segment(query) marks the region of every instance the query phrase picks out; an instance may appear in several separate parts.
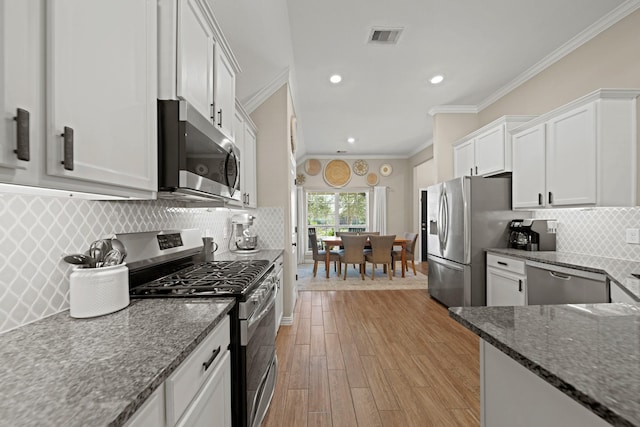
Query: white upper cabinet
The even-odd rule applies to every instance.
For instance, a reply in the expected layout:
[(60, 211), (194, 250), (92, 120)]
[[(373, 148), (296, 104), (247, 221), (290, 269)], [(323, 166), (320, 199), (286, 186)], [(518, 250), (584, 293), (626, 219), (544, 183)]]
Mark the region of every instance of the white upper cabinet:
[(83, 193), (85, 197), (98, 199), (116, 197), (153, 198), (157, 187), (156, 137), (157, 61), (156, 1), (152, 0), (120, 0), (105, 2), (89, 2), (81, 0), (64, 0), (45, 2), (38, 0), (5, 0), (0, 3), (0, 100), (4, 112), (0, 127), (0, 182)]
[(546, 177), (545, 124), (543, 123), (513, 136), (512, 141), (513, 158), (512, 165), (513, 169), (512, 178), (512, 208), (537, 208), (546, 206)]
[(203, 2), (196, 0), (185, 0), (178, 3), (177, 46), (177, 96), (188, 101), (192, 106), (204, 116), (212, 120), (214, 115), (213, 103), (214, 81), (213, 75), (215, 42), (209, 19)]
[(219, 144), (224, 138), (234, 141), (235, 87), (235, 80), (240, 68), (227, 42), (222, 33), (209, 4), (206, 0), (157, 0), (158, 5), (159, 39), (159, 76), (158, 99), (178, 99), (186, 101), (211, 123), (218, 134)]
[(113, 0), (104, 2), (80, 0), (60, 0), (47, 3), (47, 174), (102, 184), (109, 184), (136, 189), (154, 191), (157, 187), (157, 150), (156, 113), (157, 83), (156, 2), (152, 0)]
[(37, 46), (39, 36), (38, 23), (39, 6), (36, 0), (5, 0), (0, 3), (0, 100), (3, 110), (2, 120), (0, 124), (0, 179), (5, 182), (36, 184), (36, 175), (30, 171), (37, 166), (38, 150), (36, 146), (41, 138), (40, 129), (32, 124), (42, 120), (42, 107), (43, 97), (39, 94), (40, 84), (38, 84), (39, 70), (43, 63), (40, 53), (33, 47)]
[(530, 120), (535, 116), (504, 116), (473, 132), (454, 144), (454, 177), (468, 175), (489, 176), (512, 171), (511, 156), (511, 136), (509, 130)]
[(230, 60), (228, 59), (220, 45), (217, 44), (214, 55), (214, 123), (223, 134), (230, 140), (234, 140), (233, 124), (235, 112), (235, 71)]
[(470, 175), (474, 175), (474, 168), (475, 164), (474, 157), (474, 139), (469, 139), (457, 144), (453, 147), (454, 159), (454, 178)]
[(475, 172), (476, 175), (488, 175), (505, 171), (510, 169), (511, 145), (506, 142), (505, 133), (505, 125), (500, 125), (492, 128), (475, 138), (474, 145), (474, 152), (477, 170)]
[(596, 134), (597, 130), (595, 112), (596, 108), (595, 103), (590, 103), (551, 119), (547, 123), (548, 140), (547, 145), (547, 169), (548, 189), (547, 200), (549, 204), (561, 206), (568, 205), (592, 205), (596, 203)]
[[(513, 130), (513, 208), (585, 206), (636, 206), (636, 97), (640, 94), (640, 90), (600, 89), (537, 118)], [(543, 196), (540, 202), (540, 192)]]
[(240, 163), (241, 177), (242, 204), (246, 207), (257, 208), (257, 179), (256, 144), (257, 142), (255, 125), (240, 103), (236, 101), (235, 105), (236, 109), (234, 123), (235, 142), (241, 153)]

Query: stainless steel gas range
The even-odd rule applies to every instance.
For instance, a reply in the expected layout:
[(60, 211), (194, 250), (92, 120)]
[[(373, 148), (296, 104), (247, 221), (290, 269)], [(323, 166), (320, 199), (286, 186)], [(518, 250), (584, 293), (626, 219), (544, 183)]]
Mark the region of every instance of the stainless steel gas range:
[(231, 314), (232, 400), (233, 426), (238, 427), (258, 427), (265, 415), (274, 392), (277, 370), (277, 360), (275, 351), (276, 323), (275, 303), (279, 280), (274, 266), (282, 255), (273, 251), (264, 252), (264, 260), (259, 252), (250, 257), (227, 255), (226, 260), (214, 261), (203, 261), (202, 249), (203, 245), (199, 230), (180, 230), (121, 234), (117, 236), (124, 244), (128, 252), (127, 264), (130, 270), (130, 298), (235, 297), (237, 302)]

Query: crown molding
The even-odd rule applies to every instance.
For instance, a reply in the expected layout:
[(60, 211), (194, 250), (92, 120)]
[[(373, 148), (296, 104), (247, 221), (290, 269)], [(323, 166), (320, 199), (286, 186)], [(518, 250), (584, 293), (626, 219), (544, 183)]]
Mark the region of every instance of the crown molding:
[(274, 79), (242, 103), (247, 113), (251, 113), (285, 84), (290, 82), (290, 68), (286, 67), (282, 72), (277, 75)]
[(329, 160), (339, 159), (342, 160), (356, 160), (360, 159), (367, 160), (407, 160), (412, 156), (406, 155), (380, 155), (372, 154), (374, 155), (362, 154), (336, 154), (330, 155), (332, 154), (306, 154), (301, 157), (296, 159), (297, 167), (305, 163), (308, 159)]
[(425, 144), (422, 144), (415, 149), (411, 152), (409, 154), (409, 158), (413, 157), (414, 156), (424, 150), (433, 145), (433, 139), (429, 139)]
[(479, 111), (478, 106), (474, 105), (439, 105), (431, 108), (428, 112), (429, 116), (433, 116), (437, 114), (454, 114), (458, 113), (469, 114), (477, 114)]
[(498, 90), (477, 105), (477, 110), (480, 111), (486, 108), (544, 70), (592, 39), (621, 20), (640, 8), (640, 0), (628, 0), (597, 21), (589, 27), (568, 41), (517, 77), (509, 83)]

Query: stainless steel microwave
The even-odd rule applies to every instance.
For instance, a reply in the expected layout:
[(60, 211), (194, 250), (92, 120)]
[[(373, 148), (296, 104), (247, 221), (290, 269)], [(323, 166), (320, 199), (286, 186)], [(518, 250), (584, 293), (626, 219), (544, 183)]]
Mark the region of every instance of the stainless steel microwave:
[(213, 199), (218, 201), (241, 200), (240, 183), (240, 153), (237, 147), (220, 133), (211, 122), (185, 101), (171, 100), (158, 100), (158, 197), (190, 201), (209, 201)]

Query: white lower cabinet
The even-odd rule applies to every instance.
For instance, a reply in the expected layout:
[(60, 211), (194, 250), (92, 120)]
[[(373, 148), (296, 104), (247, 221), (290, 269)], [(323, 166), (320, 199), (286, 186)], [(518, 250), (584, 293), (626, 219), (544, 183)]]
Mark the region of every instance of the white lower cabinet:
[(231, 427), (231, 397), (230, 393), (231, 381), (231, 373), (230, 356), (227, 350), (213, 372), (212, 372), (202, 388), (185, 412), (176, 425), (182, 427), (209, 427), (213, 426), (226, 427)]
[(171, 427), (175, 426), (190, 427), (230, 427), (232, 414), (231, 399), (231, 366), (229, 346), (230, 342), (230, 321), (228, 315), (216, 327), (192, 352), (151, 396), (126, 424), (127, 427)]
[(165, 408), (164, 385), (163, 383), (147, 400), (127, 422), (124, 427), (152, 427), (165, 426)]
[(603, 427), (609, 424), (562, 392), (536, 375), (490, 344), (480, 339), (481, 413), (481, 425), (493, 427), (523, 427), (546, 426), (581, 427)]
[(487, 301), (487, 306), (521, 306), (526, 305), (526, 283), (525, 262), (521, 260), (517, 260), (509, 257), (497, 256), (493, 254), (487, 254), (487, 269), (486, 273)]

